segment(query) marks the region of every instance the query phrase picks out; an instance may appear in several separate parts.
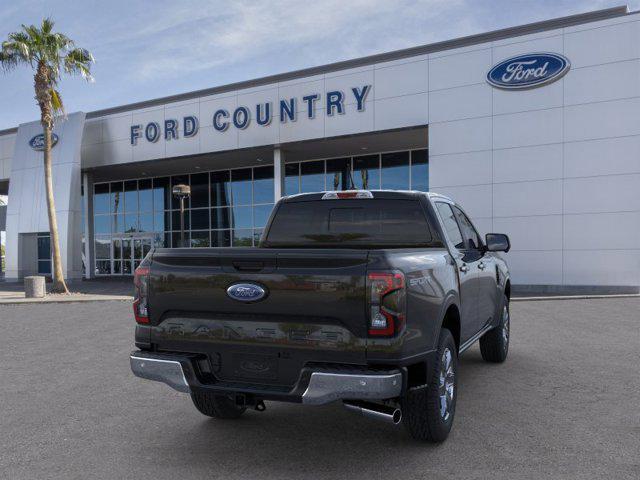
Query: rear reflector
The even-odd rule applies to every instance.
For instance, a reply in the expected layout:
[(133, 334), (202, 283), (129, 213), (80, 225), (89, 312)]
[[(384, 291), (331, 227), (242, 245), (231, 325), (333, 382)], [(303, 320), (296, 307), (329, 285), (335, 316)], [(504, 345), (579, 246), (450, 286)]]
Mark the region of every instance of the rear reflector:
[(339, 192), (333, 191), (325, 193), (322, 197), (323, 200), (334, 199), (351, 199), (355, 198), (362, 199), (369, 199), (373, 198), (373, 194), (369, 191), (363, 190), (353, 190), (349, 191), (341, 191)]

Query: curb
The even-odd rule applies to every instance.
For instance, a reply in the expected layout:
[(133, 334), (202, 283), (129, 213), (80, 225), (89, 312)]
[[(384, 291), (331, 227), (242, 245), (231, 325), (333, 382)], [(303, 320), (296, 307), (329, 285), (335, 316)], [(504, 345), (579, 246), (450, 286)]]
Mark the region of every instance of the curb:
[(586, 294), (584, 295), (570, 295), (548, 296), (515, 297), (511, 297), (511, 302), (541, 301), (569, 300), (590, 299), (604, 299), (627, 298), (640, 298), (640, 294), (631, 294), (591, 295)]
[(0, 306), (7, 305), (30, 305), (35, 304), (68, 303), (104, 302), (107, 301), (133, 301), (133, 296), (106, 296), (102, 298), (80, 298), (76, 297), (72, 298), (65, 298), (47, 299), (46, 297), (42, 299), (22, 299), (0, 300)]

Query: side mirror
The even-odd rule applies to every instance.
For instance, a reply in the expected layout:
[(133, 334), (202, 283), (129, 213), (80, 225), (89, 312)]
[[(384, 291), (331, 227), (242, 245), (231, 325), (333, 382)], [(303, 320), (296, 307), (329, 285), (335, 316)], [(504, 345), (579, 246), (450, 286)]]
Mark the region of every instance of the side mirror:
[(510, 249), (510, 242), (509, 238), (506, 234), (492, 233), (488, 233), (485, 237), (486, 250), (494, 252), (508, 252)]

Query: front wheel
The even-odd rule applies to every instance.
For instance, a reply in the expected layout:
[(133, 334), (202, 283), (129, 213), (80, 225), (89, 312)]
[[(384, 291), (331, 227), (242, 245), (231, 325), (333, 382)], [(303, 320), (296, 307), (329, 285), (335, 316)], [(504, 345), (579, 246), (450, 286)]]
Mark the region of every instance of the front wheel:
[(458, 360), (456, 345), (453, 337), (449, 330), (443, 328), (440, 334), (436, 359), (434, 363), (430, 382), (425, 386), (407, 393), (402, 401), (403, 421), (406, 428), (413, 438), (434, 443), (445, 441), (452, 427), (455, 411), (457, 392), (457, 364)]
[(216, 395), (212, 393), (207, 393), (197, 392), (191, 394), (192, 401), (197, 409), (203, 414), (207, 416), (219, 419), (235, 419), (240, 417), (245, 412), (246, 408), (237, 406), (233, 398), (222, 395)]
[(480, 349), (482, 357), (485, 361), (493, 363), (501, 363), (506, 360), (509, 348), (510, 332), (510, 319), (509, 300), (506, 294), (503, 299), (503, 306), (500, 320), (497, 326), (480, 338)]

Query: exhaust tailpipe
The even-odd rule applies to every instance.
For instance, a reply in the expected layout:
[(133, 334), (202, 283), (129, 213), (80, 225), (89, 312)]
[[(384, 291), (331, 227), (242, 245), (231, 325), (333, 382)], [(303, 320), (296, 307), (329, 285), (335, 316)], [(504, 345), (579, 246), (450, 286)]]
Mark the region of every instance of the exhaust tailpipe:
[(402, 421), (402, 413), (399, 408), (363, 401), (344, 401), (343, 404), (346, 409), (374, 419), (380, 420), (397, 425)]

